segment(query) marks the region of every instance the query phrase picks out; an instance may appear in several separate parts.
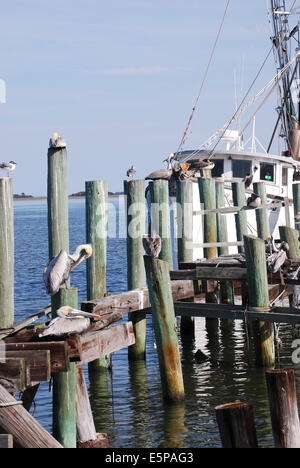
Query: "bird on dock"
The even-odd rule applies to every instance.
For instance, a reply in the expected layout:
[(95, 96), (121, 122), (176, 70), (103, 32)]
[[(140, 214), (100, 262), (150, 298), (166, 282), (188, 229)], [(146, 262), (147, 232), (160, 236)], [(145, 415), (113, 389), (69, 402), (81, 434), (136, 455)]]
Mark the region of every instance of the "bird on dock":
[(44, 270), (43, 278), (46, 289), (47, 294), (51, 296), (55, 295), (59, 290), (60, 288), (69, 278), (71, 271), (84, 260), (91, 257), (93, 251), (91, 244), (82, 244), (77, 247), (75, 251), (72, 255), (68, 254), (65, 250), (61, 250), (59, 254), (51, 259), (47, 265)]
[(248, 199), (247, 202), (247, 206), (250, 208), (256, 209), (262, 205), (262, 199), (258, 195), (253, 193)]
[(277, 273), (287, 260), (287, 254), (289, 250), (289, 246), (287, 242), (283, 241), (275, 252), (270, 255), (267, 259), (267, 269), (269, 273)]
[(153, 258), (158, 258), (161, 251), (161, 239), (159, 235), (154, 231), (153, 230), (152, 235), (147, 235), (143, 236), (142, 240), (144, 249), (147, 257), (148, 256), (149, 256)]
[(49, 148), (66, 148), (66, 141), (56, 132), (54, 132), (51, 137), (49, 141)]
[(299, 182), (300, 180), (300, 171), (297, 165), (295, 164), (293, 164), (294, 168), (293, 179), (294, 182)]
[(130, 169), (127, 170), (127, 174), (126, 172), (128, 178), (133, 178), (136, 174), (136, 170), (134, 166), (132, 165)]
[(258, 165), (255, 165), (252, 173), (247, 175), (244, 179), (243, 181), (245, 185), (245, 188), (248, 189), (251, 185), (253, 182), (254, 176), (257, 171), (258, 171), (259, 167)]
[(89, 313), (78, 310), (73, 308), (69, 306), (64, 306), (56, 311), (57, 317), (53, 319), (50, 323), (39, 335), (40, 338), (47, 336), (56, 336), (58, 337), (70, 335), (76, 333), (80, 334), (81, 333), (90, 327), (92, 319), (99, 319), (99, 315)]
[(172, 164), (172, 161), (175, 157), (174, 153), (171, 153), (168, 158), (163, 161), (168, 163), (168, 165), (167, 169), (160, 169), (156, 171), (153, 172), (146, 177), (145, 180), (166, 180), (170, 181), (174, 171)]
[(9, 161), (8, 163), (4, 162), (0, 164), (0, 169), (7, 172), (7, 176), (10, 177), (10, 172), (14, 171), (16, 167), (17, 163), (13, 161)]

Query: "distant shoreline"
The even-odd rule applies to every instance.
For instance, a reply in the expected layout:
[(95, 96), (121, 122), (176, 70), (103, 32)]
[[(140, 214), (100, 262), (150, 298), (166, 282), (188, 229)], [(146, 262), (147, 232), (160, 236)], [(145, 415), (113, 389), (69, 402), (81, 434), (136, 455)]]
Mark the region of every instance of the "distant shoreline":
[[(13, 201), (34, 201), (43, 200), (47, 200), (47, 197), (16, 197), (18, 198), (14, 198)], [(121, 194), (109, 194), (108, 197), (111, 198), (121, 197), (125, 195)], [(67, 198), (72, 199), (83, 199), (86, 197), (84, 196), (70, 196)]]

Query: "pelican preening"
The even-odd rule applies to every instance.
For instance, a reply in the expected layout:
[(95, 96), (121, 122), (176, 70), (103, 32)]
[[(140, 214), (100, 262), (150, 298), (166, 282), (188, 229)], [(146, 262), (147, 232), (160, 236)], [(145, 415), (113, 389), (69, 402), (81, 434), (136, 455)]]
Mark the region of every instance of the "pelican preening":
[(43, 332), (39, 334), (39, 337), (52, 336), (65, 336), (70, 335), (76, 333), (81, 333), (91, 326), (91, 319), (99, 319), (99, 315), (92, 314), (75, 309), (69, 306), (64, 306), (56, 311), (57, 315), (43, 331)]
[(47, 294), (51, 296), (56, 294), (60, 288), (68, 279), (72, 270), (78, 265), (85, 259), (89, 258), (92, 254), (92, 246), (89, 244), (82, 244), (77, 247), (75, 251), (72, 255), (68, 254), (65, 250), (61, 250), (59, 254), (51, 259), (46, 267), (45, 267), (43, 276), (44, 282), (46, 289)]
[(245, 188), (248, 189), (251, 185), (253, 182), (254, 176), (257, 171), (258, 171), (259, 167), (258, 165), (255, 165), (252, 173), (245, 177), (243, 181), (245, 185)]
[(65, 148), (66, 146), (66, 141), (56, 132), (54, 132), (51, 137), (49, 141), (49, 148)]
[(7, 172), (7, 176), (10, 177), (10, 172), (14, 171), (16, 167), (17, 163), (13, 161), (9, 161), (8, 163), (4, 162), (0, 164), (0, 169), (1, 169)]
[(275, 245), (276, 244), (273, 244), (276, 251), (270, 255), (267, 259), (267, 269), (269, 273), (277, 273), (287, 260), (287, 253), (289, 250), (289, 246), (287, 242), (282, 242), (278, 248), (278, 250)]
[(157, 233), (153, 231), (151, 236), (147, 236), (147, 235), (143, 236), (142, 240), (144, 249), (147, 256), (149, 256), (153, 258), (158, 258), (161, 251), (161, 239), (159, 235)]
[(258, 195), (253, 193), (248, 199), (247, 202), (247, 206), (252, 208), (255, 209), (261, 206), (262, 204), (262, 199)]

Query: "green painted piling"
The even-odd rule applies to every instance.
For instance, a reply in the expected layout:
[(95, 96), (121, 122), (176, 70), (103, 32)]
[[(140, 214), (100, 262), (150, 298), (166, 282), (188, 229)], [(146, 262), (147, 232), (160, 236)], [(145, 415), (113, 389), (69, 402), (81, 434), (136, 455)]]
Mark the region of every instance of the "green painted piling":
[[(131, 290), (145, 287), (146, 283), (146, 277), (143, 257), (145, 252), (143, 247), (142, 238), (145, 233), (145, 185), (144, 180), (134, 180), (130, 181), (124, 181), (124, 192), (126, 196), (127, 210), (127, 268), (128, 290)], [(144, 360), (146, 357), (146, 314), (143, 312), (128, 314), (128, 319), (133, 322), (136, 343), (128, 348), (128, 356), (130, 360)]]
[[(106, 272), (107, 250), (107, 230), (108, 218), (107, 214), (108, 192), (107, 182), (103, 181), (89, 181), (85, 183), (86, 195), (86, 239), (87, 243), (92, 245), (93, 250), (93, 254), (87, 261), (86, 267), (87, 281), (87, 300), (97, 299), (103, 297), (106, 293)], [(97, 371), (103, 369), (107, 369), (109, 360), (106, 356), (89, 364), (89, 370)]]
[[(246, 201), (245, 186), (244, 182), (232, 183), (232, 188), (233, 202), (234, 206), (241, 207), (246, 205)], [(237, 239), (239, 242), (243, 241), (243, 236), (248, 234), (247, 220), (247, 216), (245, 211), (239, 211), (235, 216), (236, 229)], [(238, 250), (240, 253), (244, 252), (244, 248), (239, 246)]]
[[(293, 203), (294, 207), (295, 223), (295, 227), (299, 232), (300, 230), (300, 183), (295, 183), (297, 184), (293, 184)], [(298, 218), (299, 215), (299, 220)]]
[(0, 328), (9, 328), (13, 326), (14, 322), (14, 232), (13, 209), (13, 180), (10, 178), (0, 178)]
[[(193, 240), (193, 182), (189, 181), (177, 181), (176, 188), (177, 216), (177, 241), (178, 263), (185, 262), (193, 262), (193, 250), (192, 246)], [(180, 325), (181, 336), (193, 336), (195, 332), (194, 317), (181, 317), (181, 327)], [(187, 301), (192, 301), (195, 299), (191, 298)]]
[[(246, 259), (247, 275), (247, 281), (249, 293), (249, 308), (257, 308), (262, 310), (268, 310), (269, 306), (268, 275), (267, 275), (265, 245), (264, 241), (253, 236), (244, 236), (244, 243)], [(255, 348), (257, 365), (265, 367), (273, 367), (275, 363), (274, 328), (273, 324), (266, 322), (258, 322), (255, 328)]]
[(170, 215), (169, 200), (169, 184), (167, 180), (156, 180), (149, 183), (151, 198), (151, 229), (157, 232), (161, 238), (162, 242), (161, 252), (159, 258), (169, 263), (171, 269), (173, 266), (173, 258), (172, 251), (171, 230)]
[(163, 396), (166, 401), (176, 403), (184, 401), (184, 391), (182, 371), (178, 343), (177, 331), (173, 300), (168, 263), (160, 260), (145, 256), (144, 258), (148, 288), (152, 310), (152, 315), (157, 347), (159, 362), (162, 385)]
[[(76, 363), (70, 363), (70, 371), (54, 374), (53, 383), (53, 436), (66, 448), (76, 448)], [(70, 289), (61, 288), (59, 292), (54, 297), (52, 303), (53, 313), (54, 317), (56, 314), (56, 310), (63, 306), (68, 305), (78, 310), (78, 300), (77, 289), (69, 288)]]
[[(270, 231), (268, 215), (268, 210), (264, 208), (264, 209), (256, 209), (257, 232), (258, 238), (265, 240), (270, 237)], [(267, 204), (266, 186), (264, 182), (253, 183), (254, 193), (258, 195), (261, 198), (263, 206)]]
[[(200, 201), (204, 206), (204, 210), (211, 210), (216, 209), (216, 184), (215, 179), (211, 179), (199, 178)], [(217, 243), (217, 218), (215, 213), (212, 213), (204, 215), (204, 243)], [(217, 247), (213, 247), (205, 249), (205, 258), (210, 259), (217, 258)]]
[(286, 241), (289, 245), (288, 257), (291, 259), (299, 259), (300, 257), (299, 231), (297, 229), (293, 229), (285, 226), (281, 226), (280, 228), (279, 226), (280, 237), (281, 241)]

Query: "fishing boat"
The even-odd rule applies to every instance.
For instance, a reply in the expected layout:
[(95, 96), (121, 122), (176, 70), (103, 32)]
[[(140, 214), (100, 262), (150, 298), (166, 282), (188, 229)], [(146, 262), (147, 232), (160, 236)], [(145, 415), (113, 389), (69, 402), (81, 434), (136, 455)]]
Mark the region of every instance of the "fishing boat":
[[(245, 206), (248, 198), (253, 192), (253, 182), (265, 182), (267, 199), (274, 207), (268, 210), (270, 234), (274, 239), (279, 238), (279, 227), (288, 223), (291, 227), (295, 227), (293, 207), (286, 208), (288, 202), (293, 200), (293, 183), (300, 181), (300, 30), (298, 18), (300, 7), (295, 7), (296, 1), (270, 0), (266, 3), (271, 32), (271, 47), (267, 58), (273, 53), (275, 58), (276, 74), (260, 92), (250, 98), (256, 79), (252, 83), (247, 93), (232, 117), (222, 128), (218, 130), (196, 150), (185, 150), (191, 123), (199, 100), (199, 94), (178, 149), (173, 155), (171, 163), (173, 168), (183, 168), (180, 178), (197, 182), (197, 178), (205, 176), (224, 181), (226, 206), (233, 206), (232, 183), (244, 181), (251, 177), (246, 189)], [(278, 117), (267, 147), (260, 143), (255, 134), (256, 118), (265, 103), (277, 92), (278, 100), (276, 110)], [(194, 221), (193, 260), (204, 257), (203, 249), (195, 247), (203, 242), (203, 217), (200, 212), (201, 208), (198, 184), (194, 183), (193, 201)], [(237, 241), (236, 236), (234, 214), (227, 214), (228, 237), (233, 244)], [(234, 126), (241, 115), (253, 108), (253, 112), (246, 126), (239, 132)], [(257, 235), (255, 211), (247, 211), (248, 234)], [(204, 170), (189, 172), (189, 167), (204, 161), (215, 163), (210, 171)], [(272, 154), (271, 150), (276, 135), (280, 138), (280, 154)], [(218, 36), (221, 32), (230, 1), (228, 1)], [(246, 133), (250, 128), (250, 139), (245, 143)], [(230, 253), (237, 252), (237, 246), (230, 248)], [(256, 108), (258, 99), (263, 100)], [(261, 67), (256, 78), (258, 77), (263, 67)]]

